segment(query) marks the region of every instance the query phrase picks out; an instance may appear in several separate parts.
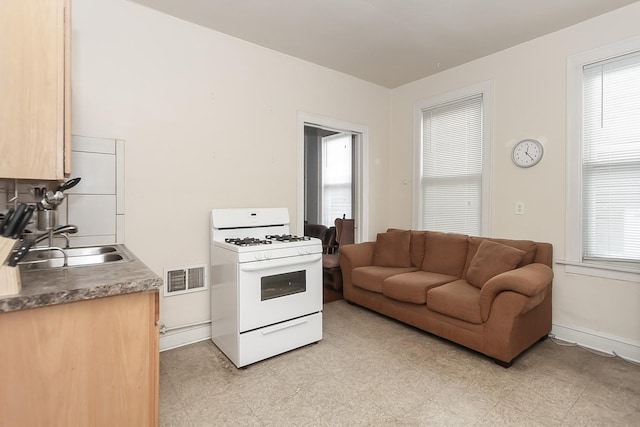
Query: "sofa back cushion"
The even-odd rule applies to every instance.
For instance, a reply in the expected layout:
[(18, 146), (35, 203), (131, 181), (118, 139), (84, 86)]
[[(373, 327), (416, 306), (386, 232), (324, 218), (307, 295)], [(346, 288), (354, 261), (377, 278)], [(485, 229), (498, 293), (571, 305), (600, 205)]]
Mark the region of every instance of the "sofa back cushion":
[(480, 244), (476, 253), (471, 261), (465, 277), (467, 282), (480, 289), (488, 280), (497, 275), (516, 268), (525, 254), (525, 251), (499, 243), (488, 240), (483, 240)]
[(521, 261), (517, 267), (521, 267), (529, 264), (533, 262), (537, 252), (537, 246), (536, 242), (529, 240), (519, 240), (501, 239), (491, 238), (489, 240), (519, 249), (524, 251), (525, 253)]
[[(421, 230), (410, 230), (411, 239), (410, 240), (410, 253), (411, 265), (415, 267), (420, 268), (422, 264), (424, 258), (424, 254), (425, 246), (424, 241), (426, 232)], [(390, 228), (386, 231), (388, 232), (408, 231), (401, 229), (393, 228)]]
[(408, 231), (393, 231), (395, 232), (378, 233), (374, 250), (372, 263), (376, 266), (387, 267), (411, 267), (410, 248), (411, 233)]
[(494, 238), (490, 238), (470, 236), (468, 240), (468, 250), (466, 262), (463, 275), (462, 277), (466, 277), (470, 264), (478, 249), (482, 241), (487, 240), (516, 248), (524, 251), (525, 253), (517, 267), (521, 267), (529, 264), (533, 262), (536, 256), (537, 250), (537, 246), (536, 242), (529, 240), (517, 240)]
[(457, 277), (461, 277), (466, 262), (468, 247), (468, 236), (462, 234), (427, 231), (425, 234), (424, 256), (421, 267), (423, 271), (433, 272)]
[(410, 254), (412, 266), (420, 268), (423, 262), (424, 257), (425, 245), (425, 241), (426, 231), (420, 231), (412, 230), (411, 235)]

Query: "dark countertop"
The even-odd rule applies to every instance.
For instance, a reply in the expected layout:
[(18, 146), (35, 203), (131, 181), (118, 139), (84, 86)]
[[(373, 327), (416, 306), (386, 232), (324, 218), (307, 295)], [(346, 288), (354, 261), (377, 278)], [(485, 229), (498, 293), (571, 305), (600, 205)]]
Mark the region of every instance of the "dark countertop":
[(130, 261), (109, 263), (98, 265), (24, 271), (21, 267), (21, 279), (22, 287), (20, 294), (0, 296), (0, 313), (72, 302), (139, 292), (155, 290), (161, 287), (163, 281), (123, 245), (111, 245), (126, 253)]

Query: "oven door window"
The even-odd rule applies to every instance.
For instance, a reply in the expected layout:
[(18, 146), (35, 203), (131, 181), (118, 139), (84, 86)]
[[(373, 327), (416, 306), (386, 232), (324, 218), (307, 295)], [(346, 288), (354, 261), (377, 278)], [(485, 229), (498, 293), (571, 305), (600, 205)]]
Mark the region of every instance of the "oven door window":
[(305, 270), (290, 272), (269, 276), (265, 276), (261, 277), (261, 301), (277, 298), (307, 291), (306, 290), (306, 273)]

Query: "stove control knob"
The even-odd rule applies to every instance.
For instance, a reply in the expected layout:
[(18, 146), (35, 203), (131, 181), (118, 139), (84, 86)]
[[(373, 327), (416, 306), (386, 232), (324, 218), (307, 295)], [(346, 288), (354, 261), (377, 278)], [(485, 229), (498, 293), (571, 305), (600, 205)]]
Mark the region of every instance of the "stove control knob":
[(255, 259), (259, 261), (264, 259), (264, 254), (260, 252), (256, 252), (254, 258), (255, 256)]
[(304, 248), (300, 248), (299, 247), (298, 252), (300, 255), (305, 255), (309, 253), (308, 250), (309, 249)]
[(270, 259), (272, 258), (272, 254), (270, 252), (266, 252), (264, 256), (265, 256), (265, 259)]

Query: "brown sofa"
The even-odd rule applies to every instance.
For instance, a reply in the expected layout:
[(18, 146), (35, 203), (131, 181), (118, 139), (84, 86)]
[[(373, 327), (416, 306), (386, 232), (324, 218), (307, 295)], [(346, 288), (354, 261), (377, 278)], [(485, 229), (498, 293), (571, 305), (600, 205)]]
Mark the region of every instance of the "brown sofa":
[(480, 352), (492, 358), (502, 366), (508, 367), (519, 354), (539, 340), (546, 338), (551, 329), (552, 244), (529, 241), (474, 237), (461, 234), (390, 229), (385, 233), (378, 234), (376, 241), (344, 246), (340, 251), (340, 263), (343, 275), (343, 294), (346, 301), (357, 304)]

